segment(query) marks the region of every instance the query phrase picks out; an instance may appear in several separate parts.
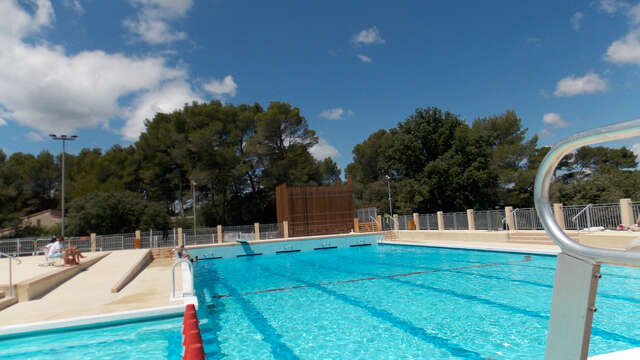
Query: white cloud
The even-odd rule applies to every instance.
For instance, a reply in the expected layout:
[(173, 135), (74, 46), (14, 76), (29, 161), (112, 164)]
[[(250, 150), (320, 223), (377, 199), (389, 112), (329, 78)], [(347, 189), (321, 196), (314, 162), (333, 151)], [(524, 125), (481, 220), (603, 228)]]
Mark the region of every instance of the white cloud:
[(5, 120), (2, 118), (0, 118), (0, 126), (6, 126), (7, 124), (6, 120)]
[(583, 94), (592, 94), (600, 92), (605, 92), (608, 88), (606, 79), (602, 79), (596, 73), (590, 72), (584, 76), (578, 78), (573, 75), (569, 76), (558, 81), (554, 95), (559, 96), (573, 96)]
[(64, 6), (68, 8), (70, 8), (77, 12), (78, 14), (82, 14), (84, 13), (84, 9), (80, 1), (81, 0), (64, 0)]
[(44, 141), (44, 139), (40, 134), (31, 131), (26, 134), (26, 137), (31, 141), (36, 142), (40, 142)]
[(562, 119), (561, 115), (560, 115), (556, 113), (548, 113), (543, 115), (543, 123), (546, 125), (550, 125), (557, 128), (563, 128), (569, 126), (567, 122)]
[(369, 57), (362, 54), (358, 54), (357, 57), (362, 61), (367, 63), (371, 63), (373, 61), (372, 58)]
[(622, 39), (614, 41), (607, 50), (605, 57), (606, 60), (614, 63), (623, 64), (633, 64), (640, 65), (640, 29), (631, 32)]
[(319, 116), (326, 119), (332, 120), (336, 120), (343, 119), (343, 115), (349, 116), (353, 116), (353, 111), (349, 109), (345, 110), (339, 107), (340, 108), (333, 108), (322, 111)]
[(579, 11), (577, 12), (571, 16), (570, 21), (572, 28), (576, 31), (578, 31), (579, 30), (581, 26), (581, 22), (584, 16), (585, 15), (581, 12)]
[(328, 157), (336, 158), (342, 156), (337, 149), (329, 144), (325, 139), (319, 138), (318, 143), (309, 149), (309, 150), (313, 157), (317, 160), (323, 160)]
[(132, 4), (140, 9), (135, 19), (126, 19), (122, 24), (140, 39), (150, 44), (154, 45), (168, 43), (187, 38), (186, 33), (173, 31), (170, 26), (169, 22), (178, 18), (184, 17), (193, 4), (193, 0), (129, 0)]
[(385, 40), (381, 37), (379, 29), (375, 26), (361, 31), (353, 37), (352, 42), (359, 45), (362, 44), (366, 45), (375, 44), (384, 44)]
[(185, 103), (189, 103), (193, 101), (202, 101), (191, 89), (188, 83), (183, 80), (177, 80), (170, 83), (165, 84), (139, 97), (125, 115), (127, 119), (124, 127), (122, 128), (121, 133), (126, 140), (136, 140), (140, 134), (145, 130), (145, 119), (151, 120), (157, 112), (168, 113), (182, 108)]
[[(46, 44), (29, 44), (22, 41), (24, 37), (50, 24), (54, 17), (49, 2), (40, 0), (37, 9), (32, 16), (13, 1), (0, 1), (0, 14), (10, 14), (0, 24), (0, 78), (0, 108), (4, 108), (2, 117), (45, 134), (51, 132), (71, 132), (81, 128), (108, 127), (110, 118), (127, 114), (132, 117), (136, 110), (128, 108), (121, 102), (130, 100), (139, 107), (143, 99), (177, 81), (187, 82), (187, 70), (167, 66), (163, 57), (130, 57), (120, 54), (109, 54), (99, 50), (68, 54), (63, 47)], [(191, 97), (189, 101), (196, 99), (193, 93), (186, 84), (181, 97), (174, 93), (181, 103), (184, 97)], [(131, 130), (123, 131), (130, 139), (133, 135)]]
[(616, 0), (600, 0), (599, 3), (599, 9), (604, 12), (608, 14), (613, 14), (622, 9), (628, 6), (625, 2)]
[(635, 143), (637, 144), (632, 145), (631, 150), (636, 156), (637, 160), (640, 161), (640, 143)]
[(552, 132), (546, 129), (542, 129), (540, 133), (540, 137), (542, 138), (546, 138), (555, 136), (556, 135)]
[(234, 97), (236, 94), (237, 89), (237, 85), (234, 81), (232, 75), (227, 75), (221, 80), (217, 80), (215, 79), (205, 84), (204, 84), (203, 88), (208, 92), (218, 96), (227, 95)]
[(628, 14), (633, 25), (637, 25), (640, 24), (640, 3), (638, 3), (638, 4), (629, 9)]

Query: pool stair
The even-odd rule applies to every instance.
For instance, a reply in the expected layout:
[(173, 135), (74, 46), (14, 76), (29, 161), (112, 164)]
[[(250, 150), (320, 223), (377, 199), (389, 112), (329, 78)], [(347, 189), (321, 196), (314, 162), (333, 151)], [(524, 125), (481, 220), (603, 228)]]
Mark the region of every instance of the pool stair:
[[(509, 231), (508, 234), (508, 242), (514, 243), (531, 244), (535, 244), (554, 245), (554, 243), (544, 231)], [(566, 232), (573, 240), (577, 242), (579, 238), (579, 233), (575, 232)]]
[(175, 253), (173, 248), (171, 247), (167, 247), (163, 248), (157, 248), (151, 249), (151, 253), (153, 260), (164, 259), (175, 259)]
[(183, 336), (183, 340), (184, 354), (182, 358), (184, 360), (205, 360), (205, 355), (202, 338), (200, 330), (199, 322), (194, 304), (188, 304), (185, 308), (183, 320), (183, 328), (182, 332)]

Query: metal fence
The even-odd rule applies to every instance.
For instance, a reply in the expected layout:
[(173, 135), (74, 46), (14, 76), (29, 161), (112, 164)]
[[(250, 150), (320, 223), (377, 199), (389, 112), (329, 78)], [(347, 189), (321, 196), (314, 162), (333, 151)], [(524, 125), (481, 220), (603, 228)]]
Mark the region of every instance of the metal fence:
[[(594, 227), (603, 227), (609, 229), (614, 229), (622, 222), (620, 210), (620, 205), (616, 203), (610, 203), (606, 204), (593, 204), (583, 205), (563, 206), (563, 212), (565, 224), (565, 228), (571, 230), (577, 230), (588, 229)], [(635, 209), (632, 203), (632, 207), (635, 214)]]
[(418, 217), (420, 230), (438, 230), (437, 216), (438, 215), (434, 213), (432, 214), (420, 214)]
[(443, 213), (444, 226), (445, 230), (468, 230), (468, 221), (466, 212), (456, 212), (452, 213)]
[(538, 216), (535, 208), (518, 208), (513, 211), (513, 218), (514, 222), (515, 230), (542, 230), (544, 229), (540, 220)]
[(355, 211), (355, 216), (358, 220), (360, 222), (369, 222), (373, 220), (371, 219), (376, 219), (377, 215), (377, 208), (375, 207), (367, 207), (365, 208), (357, 208)]
[(498, 230), (504, 230), (504, 222), (505, 214), (504, 210), (490, 210), (488, 211), (474, 211), (474, 217), (475, 229), (480, 230), (489, 230), (493, 231)]

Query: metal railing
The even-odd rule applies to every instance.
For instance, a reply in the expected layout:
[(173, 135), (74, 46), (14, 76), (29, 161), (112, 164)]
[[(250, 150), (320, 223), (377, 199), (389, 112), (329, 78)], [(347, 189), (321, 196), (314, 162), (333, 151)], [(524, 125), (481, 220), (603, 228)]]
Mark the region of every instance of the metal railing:
[(18, 265), (19, 264), (21, 263), (21, 260), (15, 256), (13, 256), (3, 252), (0, 252), (0, 258), (4, 257), (8, 258), (8, 273), (9, 279), (8, 277), (9, 291), (9, 296), (11, 299), (14, 295), (14, 292), (12, 278), (12, 261), (16, 261)]
[(595, 311), (595, 301), (600, 273), (600, 263), (609, 263), (627, 266), (640, 266), (640, 252), (591, 247), (580, 243), (571, 238), (557, 222), (552, 209), (549, 194), (555, 168), (565, 156), (583, 146), (636, 136), (640, 136), (640, 119), (579, 133), (555, 145), (544, 158), (537, 172), (534, 187), (534, 199), (537, 211), (548, 235), (563, 251), (558, 254), (547, 340), (546, 359), (586, 359), (588, 354), (593, 315)]
[(183, 289), (181, 297), (185, 297), (185, 294), (191, 296), (193, 295), (192, 286), (193, 288), (193, 266), (190, 260), (184, 259), (186, 258), (181, 258), (176, 261), (172, 266), (171, 273), (171, 298), (175, 300), (175, 267), (179, 264), (184, 263), (188, 264), (191, 280), (191, 292), (185, 292), (186, 283), (182, 285)]
[(438, 214), (433, 213), (431, 214), (419, 214), (418, 218), (419, 220), (419, 229), (417, 230), (438, 230), (437, 215)]
[[(504, 230), (504, 225), (503, 221), (505, 213), (503, 210), (490, 210), (488, 211), (474, 211), (474, 217), (475, 229), (480, 230), (491, 230), (489, 231)], [(436, 228), (437, 230), (437, 223)]]

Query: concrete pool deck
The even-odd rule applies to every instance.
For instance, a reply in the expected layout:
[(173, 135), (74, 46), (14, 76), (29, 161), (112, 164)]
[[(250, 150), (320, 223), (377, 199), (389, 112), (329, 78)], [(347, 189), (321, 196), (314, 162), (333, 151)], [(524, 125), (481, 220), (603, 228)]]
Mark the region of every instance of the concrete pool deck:
[[(121, 250), (112, 252), (84, 271), (79, 273), (38, 299), (20, 302), (0, 311), (0, 326), (4, 326), (95, 315), (176, 305), (181, 303), (170, 300), (171, 284), (171, 269), (174, 259), (157, 259), (152, 262), (119, 292), (113, 294), (112, 289), (136, 263), (142, 260), (149, 250)], [(45, 267), (36, 266), (43, 258), (39, 256), (34, 259), (30, 257), (21, 258), (22, 264), (13, 266), (13, 275), (25, 281), (33, 277), (46, 275)], [(181, 292), (182, 286), (181, 267), (176, 267), (176, 290)], [(0, 275), (6, 279), (8, 275), (5, 270)]]

